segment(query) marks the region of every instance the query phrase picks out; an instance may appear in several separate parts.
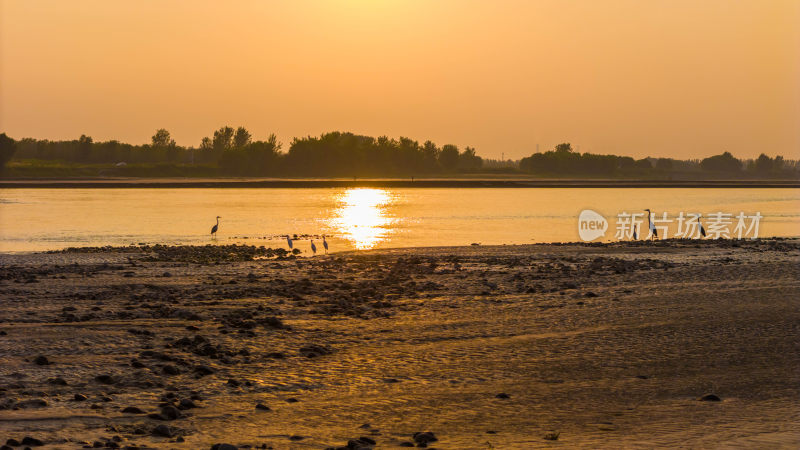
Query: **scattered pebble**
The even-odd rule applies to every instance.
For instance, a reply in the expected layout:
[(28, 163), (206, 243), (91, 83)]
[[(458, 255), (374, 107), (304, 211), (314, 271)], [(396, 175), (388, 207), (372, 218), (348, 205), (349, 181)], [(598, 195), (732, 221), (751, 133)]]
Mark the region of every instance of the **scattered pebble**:
[(166, 437), (168, 438), (173, 436), (173, 430), (168, 426), (164, 424), (159, 424), (161, 425), (157, 425), (152, 431), (151, 434), (155, 436)]
[(44, 442), (38, 439), (28, 436), (27, 436), (22, 439), (21, 444), (21, 445), (26, 446), (43, 446)]
[(178, 405), (178, 408), (183, 410), (196, 408), (198, 407), (195, 402), (191, 399), (189, 399), (183, 398), (185, 399), (181, 399)]
[(550, 432), (546, 434), (542, 437), (546, 440), (550, 440), (554, 441), (559, 439), (560, 433), (561, 432)]
[(310, 358), (314, 358), (317, 357), (331, 354), (332, 350), (328, 347), (320, 345), (315, 344), (311, 344), (304, 347), (300, 348), (299, 353), (303, 356)]
[(169, 421), (178, 419), (182, 417), (182, 413), (175, 407), (171, 405), (166, 406), (162, 407), (159, 413), (154, 413), (148, 414), (148, 417), (152, 418), (152, 419)]
[(30, 400), (25, 400), (18, 402), (14, 405), (14, 409), (23, 409), (34, 408), (47, 407), (48, 403), (42, 399), (28, 399)]
[(147, 367), (143, 363), (136, 359), (132, 359), (132, 360), (130, 365), (135, 368), (143, 368)]
[(163, 366), (162, 370), (165, 375), (177, 375), (181, 373), (181, 372), (176, 366), (172, 365), (166, 365), (164, 366)]
[(113, 384), (117, 381), (110, 375), (106, 374), (102, 374), (95, 377), (95, 380), (103, 384)]
[(143, 414), (146, 412), (141, 409), (137, 407), (131, 406), (127, 406), (129, 407), (125, 407), (122, 411), (122, 413), (131, 414)]
[(417, 432), (412, 435), (414, 440), (418, 445), (421, 444), (427, 445), (427, 444), (438, 441), (437, 438), (433, 432)]
[(217, 443), (219, 444), (214, 444), (211, 448), (211, 450), (238, 450), (238, 447), (234, 445), (223, 443)]
[(62, 386), (66, 386), (68, 383), (63, 378), (59, 377), (54, 377), (56, 378), (52, 378), (48, 379), (48, 383), (53, 385)]

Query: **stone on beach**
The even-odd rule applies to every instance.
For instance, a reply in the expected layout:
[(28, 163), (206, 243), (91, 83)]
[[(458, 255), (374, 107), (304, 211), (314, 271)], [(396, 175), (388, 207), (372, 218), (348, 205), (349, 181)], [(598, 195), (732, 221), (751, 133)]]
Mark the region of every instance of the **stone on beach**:
[(173, 436), (173, 432), (172, 428), (164, 424), (160, 424), (153, 428), (151, 434), (155, 436), (166, 437), (168, 438)]
[(234, 445), (225, 443), (221, 443), (217, 444), (214, 444), (211, 448), (211, 450), (238, 450), (238, 447)]
[(169, 421), (178, 419), (184, 416), (183, 415), (180, 410), (175, 407), (171, 405), (166, 406), (162, 407), (159, 413), (152, 413), (147, 416), (153, 419)]
[(116, 383), (116, 379), (111, 375), (107, 374), (100, 374), (102, 375), (97, 375), (95, 378), (96, 381), (103, 384), (112, 384)]
[(424, 444), (426, 445), (430, 443), (438, 441), (438, 439), (433, 432), (426, 431), (428, 432), (418, 432), (414, 433), (412, 437), (417, 444)]
[(21, 445), (26, 446), (41, 446), (45, 445), (44, 442), (39, 439), (28, 436), (27, 436), (22, 439), (21, 444)]
[(143, 414), (146, 412), (141, 409), (137, 407), (132, 406), (128, 406), (123, 409), (122, 412), (128, 414)]

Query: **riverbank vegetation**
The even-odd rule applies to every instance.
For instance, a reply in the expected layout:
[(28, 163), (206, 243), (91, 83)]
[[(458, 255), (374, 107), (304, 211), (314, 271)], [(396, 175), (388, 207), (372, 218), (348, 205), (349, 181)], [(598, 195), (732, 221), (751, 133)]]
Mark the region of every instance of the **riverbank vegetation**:
[(133, 145), (113, 140), (97, 142), (85, 134), (74, 140), (54, 141), (29, 138), (14, 140), (4, 133), (0, 135), (0, 163), (5, 178), (170, 177), (423, 177), (497, 176), (551, 178), (625, 178), (667, 180), (739, 179), (800, 179), (800, 163), (764, 154), (753, 160), (740, 160), (727, 152), (701, 160), (679, 160), (667, 158), (650, 158), (636, 159), (626, 156), (592, 154), (574, 151), (570, 143), (559, 144), (552, 150), (535, 153), (518, 161), (483, 159), (472, 146), (461, 148), (452, 144), (439, 145), (429, 140), (421, 143), (409, 138), (370, 137), (347, 132), (335, 132), (293, 139), (286, 149), (273, 133), (264, 140), (254, 139), (247, 129), (224, 126), (202, 139), (198, 147), (179, 147), (166, 129), (157, 130), (147, 145)]

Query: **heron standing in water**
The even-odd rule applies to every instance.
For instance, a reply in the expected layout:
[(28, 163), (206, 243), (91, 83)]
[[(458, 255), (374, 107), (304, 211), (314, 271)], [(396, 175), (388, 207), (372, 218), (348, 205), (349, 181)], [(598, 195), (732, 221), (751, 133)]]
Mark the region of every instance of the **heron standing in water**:
[(653, 215), (649, 208), (644, 210), (649, 213), (648, 214), (648, 224), (650, 233), (650, 237), (651, 239), (656, 238), (658, 238), (657, 231), (652, 221), (652, 217), (651, 216)]
[(314, 255), (316, 254), (317, 248), (315, 244), (314, 243), (313, 239), (311, 239), (311, 249)]
[(700, 223), (701, 214), (698, 214), (697, 220), (699, 227), (700, 234), (704, 237), (706, 236), (706, 232), (701, 222)]
[(327, 242), (325, 238), (325, 235), (322, 236), (323, 242), (323, 246), (325, 250), (326, 255), (329, 247)]
[(219, 228), (219, 218), (220, 220), (221, 216), (216, 216), (216, 224), (212, 227), (211, 231), (211, 235), (212, 237), (216, 237), (216, 234)]
[(290, 236), (290, 235), (287, 234), (286, 237), (288, 246), (290, 250), (293, 249), (293, 242)]

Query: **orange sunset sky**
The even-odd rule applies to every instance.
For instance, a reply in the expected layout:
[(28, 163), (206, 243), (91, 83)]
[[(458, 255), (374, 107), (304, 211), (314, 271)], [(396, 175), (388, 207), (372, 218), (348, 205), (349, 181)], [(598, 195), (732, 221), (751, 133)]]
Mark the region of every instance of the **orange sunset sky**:
[(73, 139), (83, 133), (101, 141), (113, 139), (133, 143), (147, 143), (156, 128), (166, 127), (180, 145), (194, 146), (221, 125), (245, 126), (260, 140), (273, 131), (286, 146), (293, 137), (337, 130), (474, 146), (483, 157), (519, 158), (569, 140), (583, 152), (699, 158), (726, 151), (747, 159), (762, 153), (800, 159), (800, 0), (535, 0), (519, 1), (413, 0), (241, 1), (58, 1), (0, 0), (0, 130), (15, 138)]

